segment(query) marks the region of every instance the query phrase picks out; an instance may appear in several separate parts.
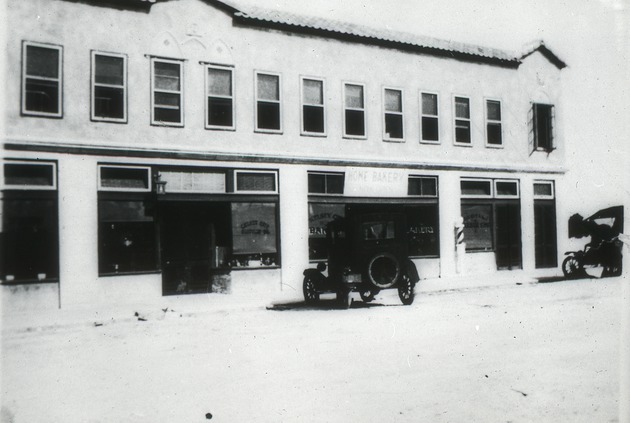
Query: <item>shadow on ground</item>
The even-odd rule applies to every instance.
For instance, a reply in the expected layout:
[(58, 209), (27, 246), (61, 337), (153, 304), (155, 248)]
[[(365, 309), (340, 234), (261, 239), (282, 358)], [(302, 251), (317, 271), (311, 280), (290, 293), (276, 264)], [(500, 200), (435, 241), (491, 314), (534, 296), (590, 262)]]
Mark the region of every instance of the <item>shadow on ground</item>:
[[(273, 304), (267, 307), (267, 310), (280, 311), (297, 310), (295, 311), (304, 310), (339, 310), (344, 308), (334, 299), (329, 300), (320, 300), (314, 304), (308, 304), (303, 301)], [(384, 304), (372, 302), (373, 303), (367, 303), (360, 301), (353, 301), (349, 308), (352, 309), (359, 309), (381, 307), (392, 307), (401, 306), (401, 304)]]

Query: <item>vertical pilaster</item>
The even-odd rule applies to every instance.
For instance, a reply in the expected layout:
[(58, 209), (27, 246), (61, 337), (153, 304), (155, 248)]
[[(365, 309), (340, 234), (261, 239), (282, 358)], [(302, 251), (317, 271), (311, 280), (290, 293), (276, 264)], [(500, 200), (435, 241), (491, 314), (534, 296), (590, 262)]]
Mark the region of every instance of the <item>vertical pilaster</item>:
[(457, 275), (456, 266), (455, 243), (455, 226), (461, 214), (459, 175), (453, 172), (446, 172), (439, 175), (440, 238), (440, 277), (448, 277)]

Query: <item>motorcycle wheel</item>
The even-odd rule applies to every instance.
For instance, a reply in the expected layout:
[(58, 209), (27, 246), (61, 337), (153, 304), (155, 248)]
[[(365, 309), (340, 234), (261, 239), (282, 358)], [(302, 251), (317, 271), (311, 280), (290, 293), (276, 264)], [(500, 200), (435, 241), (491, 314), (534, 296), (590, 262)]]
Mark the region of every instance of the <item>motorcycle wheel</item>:
[(562, 266), (562, 270), (565, 278), (572, 279), (578, 277), (582, 272), (582, 264), (578, 258), (572, 255), (570, 255), (563, 260)]

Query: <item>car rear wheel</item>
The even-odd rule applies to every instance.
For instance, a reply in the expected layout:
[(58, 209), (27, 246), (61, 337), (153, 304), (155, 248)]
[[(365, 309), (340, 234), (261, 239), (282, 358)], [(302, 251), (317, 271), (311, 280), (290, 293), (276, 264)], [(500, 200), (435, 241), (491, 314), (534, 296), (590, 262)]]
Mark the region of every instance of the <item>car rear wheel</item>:
[(315, 282), (313, 277), (309, 275), (306, 275), (303, 282), (303, 292), (306, 304), (311, 304), (316, 303), (319, 299), (319, 293), (315, 287)]
[(415, 285), (407, 273), (404, 273), (401, 278), (400, 282), (398, 286), (398, 291), (399, 297), (401, 301), (404, 305), (411, 305), (413, 302), (415, 297), (415, 293), (414, 291)]
[(379, 253), (372, 258), (369, 262), (367, 272), (368, 279), (377, 289), (384, 289), (392, 287), (396, 283), (400, 276), (401, 268), (399, 261), (395, 256), (389, 253)]

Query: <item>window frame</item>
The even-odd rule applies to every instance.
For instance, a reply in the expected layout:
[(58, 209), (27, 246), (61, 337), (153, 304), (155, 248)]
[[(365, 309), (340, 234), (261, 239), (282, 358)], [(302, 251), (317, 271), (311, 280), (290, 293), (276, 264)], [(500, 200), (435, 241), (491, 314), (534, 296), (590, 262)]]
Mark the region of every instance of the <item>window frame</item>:
[(435, 187), (436, 191), (435, 195), (430, 195), (422, 193), (420, 194), (406, 194), (410, 197), (415, 198), (426, 198), (439, 199), (439, 184), (438, 186), (439, 181), (438, 176), (428, 175), (418, 175), (412, 174), (408, 176), (408, 185), (410, 180), (415, 179), (421, 180), (426, 179), (432, 179), (435, 183)]
[[(91, 85), (91, 89), (90, 93), (91, 97), (90, 102), (91, 103), (90, 118), (93, 121), (119, 123), (128, 123), (128, 59), (127, 54), (107, 52), (96, 50), (91, 50), (90, 54), (91, 62), (90, 79)], [(115, 88), (122, 89), (123, 93), (123, 118), (100, 117), (95, 115), (95, 105), (96, 95), (95, 90), (97, 86), (102, 86), (110, 88)], [(96, 82), (96, 55), (103, 56), (114, 57), (123, 59), (123, 85), (121, 86), (99, 83)]]
[[(22, 40), (22, 47), (21, 86), (21, 114), (25, 116), (59, 118), (63, 118), (63, 46), (61, 45)], [(58, 78), (54, 78), (37, 76), (29, 78), (47, 81), (57, 81), (57, 92), (58, 96), (57, 105), (58, 110), (56, 113), (27, 110), (26, 105), (27, 92), (26, 88), (28, 76), (27, 73), (27, 51), (29, 46), (56, 50), (58, 55)]]
[[(324, 175), (325, 192), (313, 192), (309, 191), (307, 186), (308, 195), (311, 196), (321, 196), (340, 197), (344, 197), (345, 187), (345, 172), (320, 171), (307, 171), (307, 184), (308, 186), (308, 178), (312, 175)], [(343, 189), (341, 193), (332, 193), (327, 191), (328, 183), (327, 176), (339, 176), (343, 177)]]
[[(473, 147), (472, 126), (472, 114), (471, 99), (469, 96), (454, 94), (452, 98), (453, 116), (453, 141), (454, 145), (468, 147)], [(468, 121), (468, 128), (469, 142), (461, 142), (457, 141), (457, 127), (458, 129), (457, 120), (462, 121)], [(468, 102), (468, 118), (461, 118), (457, 116), (457, 99), (466, 99)]]
[[(326, 97), (326, 82), (324, 78), (305, 75), (300, 75), (300, 135), (304, 136), (325, 137), (327, 136)], [(322, 109), (323, 119), (323, 132), (316, 132), (306, 131), (304, 128), (305, 121), (304, 116), (304, 106), (314, 107), (318, 107)], [(315, 104), (308, 104), (304, 102), (304, 80), (316, 81), (321, 83), (322, 97), (322, 101), (321, 105)]]
[[(147, 193), (152, 191), (153, 187), (152, 174), (150, 166), (132, 165), (121, 165), (115, 164), (99, 163), (97, 166), (97, 186), (98, 191), (105, 192), (130, 192)], [(147, 172), (147, 176), (148, 184), (147, 188), (142, 189), (138, 188), (109, 187), (102, 186), (102, 169), (104, 168), (127, 169), (144, 170)]]
[[(233, 179), (234, 183), (233, 188), (234, 193), (239, 194), (249, 194), (272, 195), (279, 195), (278, 175), (278, 171), (276, 170), (245, 169), (234, 169), (233, 174)], [(238, 190), (238, 175), (242, 173), (274, 174), (274, 180), (275, 190), (271, 191), (242, 190)]]
[[(225, 65), (209, 63), (203, 63), (204, 67), (204, 72), (205, 94), (204, 98), (205, 102), (205, 118), (204, 116), (205, 129), (234, 131), (236, 128), (235, 92), (234, 75), (234, 67), (230, 65)], [(212, 125), (209, 121), (209, 110), (208, 103), (211, 96), (212, 98), (231, 99), (232, 123), (230, 126), (216, 125)], [(231, 76), (230, 87), (231, 96), (210, 95), (209, 90), (209, 78), (208, 71), (211, 69), (216, 69), (225, 71), (229, 71)]]
[[(484, 127), (485, 137), (485, 146), (489, 148), (504, 148), (503, 125), (503, 112), (502, 101), (496, 98), (486, 97), (484, 100), (484, 117), (485, 123)], [(494, 144), (489, 142), (489, 135), (488, 126), (491, 125), (499, 125), (500, 143), (498, 144)], [(498, 103), (500, 116), (501, 119), (497, 120), (493, 120), (489, 119), (488, 112), (488, 103), (492, 102)]]
[[(275, 72), (258, 70), (254, 70), (254, 131), (258, 133), (281, 134), (283, 133), (283, 112), (282, 101), (283, 97), (282, 92), (282, 74)], [(258, 108), (260, 102), (278, 104), (278, 111), (279, 129), (274, 129), (260, 128), (258, 120)], [(278, 100), (268, 100), (259, 98), (258, 87), (258, 76), (260, 75), (274, 76), (278, 78)]]
[[(533, 189), (533, 198), (537, 200), (554, 200), (555, 198), (555, 182), (551, 180), (534, 180), (532, 185)], [(533, 187), (537, 184), (543, 185), (547, 185), (551, 187), (551, 193), (550, 195), (546, 195), (536, 194), (535, 192), (535, 188)]]
[[(541, 102), (532, 102), (530, 107), (532, 115), (532, 126), (531, 130), (533, 134), (533, 151), (543, 151), (549, 153), (556, 149), (555, 112), (555, 105), (553, 104)], [(538, 106), (549, 108), (549, 118), (551, 122), (551, 126), (547, 135), (549, 139), (548, 140), (549, 145), (545, 147), (541, 147), (539, 143), (539, 128), (537, 122)]]
[[(381, 91), (382, 97), (382, 114), (383, 140), (389, 142), (405, 142), (405, 130), (404, 107), (404, 94), (403, 89), (399, 87), (387, 86), (383, 86)], [(386, 123), (388, 115), (400, 116), (400, 121), (402, 137), (398, 138), (393, 138), (387, 135), (386, 128)], [(400, 111), (390, 111), (386, 110), (386, 91), (396, 91), (400, 93)]]
[[(419, 124), (420, 130), (420, 142), (428, 144), (440, 144), (441, 141), (440, 136), (440, 122), (439, 111), (440, 105), (440, 96), (438, 92), (427, 91), (425, 90), (420, 90), (419, 95), (419, 100), (420, 120)], [(424, 125), (423, 124), (423, 120), (425, 117), (435, 119), (437, 123), (437, 130), (438, 140), (428, 140), (424, 139), (423, 134)], [(423, 95), (434, 95), (436, 98), (436, 108), (437, 114), (435, 115), (425, 114), (423, 110)]]
[[(493, 198), (500, 199), (520, 199), (520, 181), (517, 179), (503, 179), (499, 178), (497, 179), (492, 179), (493, 183), (493, 194), (494, 192)], [(506, 194), (499, 194), (497, 186), (497, 183), (514, 183), (516, 186), (516, 194), (512, 195)]]
[[(185, 122), (184, 103), (184, 59), (174, 59), (152, 56), (150, 59), (150, 73), (151, 77), (150, 86), (151, 91), (150, 96), (150, 102), (151, 110), (150, 114), (151, 118), (151, 125), (166, 127), (184, 127)], [(180, 119), (179, 122), (169, 122), (159, 121), (155, 119), (155, 111), (156, 107), (155, 100), (155, 94), (158, 92), (179, 95), (180, 100), (179, 115)], [(179, 91), (159, 89), (156, 89), (155, 84), (155, 62), (174, 64), (179, 65), (179, 75), (180, 87)], [(166, 107), (160, 106), (162, 108)]]
[[(494, 191), (495, 185), (492, 178), (475, 178), (461, 177), (460, 180), (460, 197), (463, 199), (490, 199), (495, 198)], [(466, 181), (473, 182), (488, 182), (490, 189), (490, 193), (486, 195), (484, 194), (464, 194), (461, 188), (461, 183)]]
[[(7, 159), (2, 162), (2, 172), (0, 172), (0, 189), (5, 190), (28, 191), (57, 191), (57, 162), (51, 161), (40, 161), (18, 160)], [(51, 168), (52, 174), (52, 185), (15, 185), (7, 184), (5, 178), (5, 166), (8, 164), (35, 166), (47, 166)]]
[[(348, 139), (355, 139), (364, 140), (368, 138), (367, 109), (366, 88), (366, 84), (357, 82), (347, 81), (342, 81), (342, 100), (343, 104), (342, 111), (342, 122), (343, 138)], [(363, 130), (364, 134), (360, 135), (348, 134), (347, 132), (346, 111), (348, 110), (357, 111), (361, 111), (363, 114)], [(350, 85), (360, 86), (362, 90), (363, 100), (363, 107), (361, 108), (347, 107), (346, 102), (346, 87)]]

